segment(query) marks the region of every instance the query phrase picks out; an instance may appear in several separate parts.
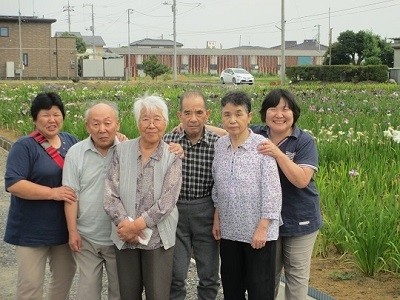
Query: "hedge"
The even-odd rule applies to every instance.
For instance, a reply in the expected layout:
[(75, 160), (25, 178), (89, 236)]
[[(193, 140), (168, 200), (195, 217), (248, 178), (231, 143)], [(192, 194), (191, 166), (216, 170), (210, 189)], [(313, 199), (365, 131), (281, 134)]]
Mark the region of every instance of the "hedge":
[(305, 81), (314, 81), (337, 82), (356, 82), (363, 81), (386, 82), (389, 77), (389, 68), (385, 65), (371, 65), (365, 66), (343, 65), (335, 65), (331, 66), (325, 65), (320, 66), (310, 65), (303, 66), (294, 66), (286, 68), (286, 75), (292, 82)]

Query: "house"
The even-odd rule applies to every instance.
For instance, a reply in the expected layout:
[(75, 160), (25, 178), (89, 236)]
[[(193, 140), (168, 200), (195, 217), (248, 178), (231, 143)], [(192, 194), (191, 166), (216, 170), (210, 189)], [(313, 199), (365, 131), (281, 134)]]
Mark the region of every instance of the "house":
[(98, 56), (102, 56), (104, 53), (105, 52), (103, 47), (105, 46), (105, 43), (101, 36), (95, 36), (82, 36), (83, 39), (86, 45), (86, 53), (91, 54), (93, 54), (93, 46), (94, 48), (96, 58)]
[[(131, 47), (138, 48), (173, 48), (174, 46), (174, 41), (166, 39), (154, 39), (146, 38), (141, 40), (130, 43)], [(178, 42), (176, 42), (176, 47), (178, 48), (182, 48), (183, 44)]]
[[(86, 48), (86, 55), (89, 55), (90, 58), (93, 58), (93, 53), (95, 53), (95, 57), (97, 58), (101, 58), (105, 52), (104, 47), (106, 45), (102, 37), (94, 35), (95, 36), (82, 36), (80, 32), (69, 32), (69, 34), (73, 35), (80, 38), (84, 41)], [(66, 32), (56, 32), (54, 37), (60, 37)]]
[[(328, 47), (319, 43), (318, 42), (317, 40), (313, 39), (305, 39), (302, 44), (297, 44), (297, 41), (286, 41), (285, 44), (285, 51), (288, 50), (312, 51), (317, 51), (322, 53), (322, 56), (328, 49)], [(305, 55), (297, 56), (297, 60), (296, 64), (299, 65), (307, 65), (318, 64), (318, 65), (322, 64), (323, 60), (323, 56), (314, 57)], [(281, 45), (277, 45), (279, 46), (271, 47), (270, 49), (280, 50), (281, 49)]]
[(76, 46), (75, 39), (70, 37), (51, 37), (51, 24), (57, 21), (54, 19), (39, 18), (34, 16), (10, 16), (0, 15), (0, 78), (8, 79), (17, 78), (28, 78), (32, 79), (43, 78), (66, 78), (75, 77), (76, 73)]

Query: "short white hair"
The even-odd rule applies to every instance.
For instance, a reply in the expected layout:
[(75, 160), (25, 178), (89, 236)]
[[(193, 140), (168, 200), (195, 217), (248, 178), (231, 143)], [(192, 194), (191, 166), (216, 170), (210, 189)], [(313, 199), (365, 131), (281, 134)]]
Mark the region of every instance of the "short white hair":
[(150, 112), (152, 111), (156, 111), (157, 109), (161, 109), (162, 115), (166, 122), (167, 125), (169, 120), (168, 117), (168, 108), (165, 101), (162, 97), (155, 95), (145, 95), (140, 97), (139, 97), (135, 100), (133, 108), (134, 116), (136, 120), (137, 124), (139, 124), (140, 115), (143, 108)]
[(119, 120), (119, 112), (118, 107), (114, 102), (106, 101), (101, 101), (99, 102), (92, 102), (89, 104), (89, 108), (85, 111), (85, 121), (88, 122), (89, 116), (94, 106), (95, 106), (99, 104), (104, 104), (109, 106), (114, 112), (118, 122)]

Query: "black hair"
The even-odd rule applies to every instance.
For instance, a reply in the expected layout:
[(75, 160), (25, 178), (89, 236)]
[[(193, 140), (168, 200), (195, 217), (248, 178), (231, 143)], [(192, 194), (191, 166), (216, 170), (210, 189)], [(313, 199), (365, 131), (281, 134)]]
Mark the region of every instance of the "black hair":
[(30, 110), (33, 121), (36, 121), (39, 111), (44, 109), (47, 110), (51, 109), (52, 106), (57, 106), (60, 110), (64, 120), (65, 116), (65, 112), (64, 105), (60, 97), (57, 93), (51, 92), (47, 92), (45, 93), (40, 93), (36, 96), (32, 102)]
[(283, 89), (274, 89), (269, 92), (264, 99), (261, 106), (260, 113), (261, 120), (264, 124), (266, 121), (266, 111), (271, 107), (276, 107), (279, 103), (282, 97), (287, 105), (293, 112), (293, 127), (300, 116), (300, 107), (296, 102), (295, 97), (292, 93), (287, 90)]
[(227, 93), (226, 93), (221, 100), (221, 108), (225, 107), (228, 103), (230, 103), (236, 106), (245, 106), (246, 109), (249, 114), (251, 111), (251, 100), (247, 93), (246, 93), (242, 91), (232, 91)]

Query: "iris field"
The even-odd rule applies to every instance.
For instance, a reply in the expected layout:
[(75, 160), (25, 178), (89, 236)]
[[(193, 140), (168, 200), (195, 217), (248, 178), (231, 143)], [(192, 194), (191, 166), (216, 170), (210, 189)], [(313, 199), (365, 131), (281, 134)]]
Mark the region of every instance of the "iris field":
[[(365, 275), (372, 276), (380, 271), (400, 272), (400, 86), (392, 84), (359, 83), (355, 84), (335, 84), (303, 83), (286, 87), (294, 93), (301, 108), (301, 114), (298, 125), (312, 134), (317, 142), (319, 153), (319, 170), (315, 178), (320, 192), (324, 226), (319, 235), (314, 251), (315, 255), (328, 256), (331, 250), (341, 253), (350, 253), (353, 261)], [(170, 113), (169, 130), (179, 123), (176, 115), (179, 95), (185, 90), (198, 89), (205, 94), (211, 112), (210, 123), (220, 125), (220, 99), (230, 89), (243, 89), (250, 95), (253, 101), (254, 123), (260, 123), (259, 109), (264, 95), (275, 86), (256, 84), (252, 86), (233, 86), (160, 83), (141, 83), (129, 84), (124, 82), (106, 83), (48, 83), (40, 82), (30, 83), (2, 82), (0, 86), (0, 127), (15, 130), (21, 135), (29, 133), (33, 128), (29, 110), (30, 102), (39, 91), (57, 91), (61, 96), (67, 109), (67, 114), (63, 129), (82, 139), (87, 136), (84, 125), (84, 113), (89, 103), (102, 100), (112, 101), (118, 104), (121, 122), (121, 131), (131, 138), (138, 135), (132, 111), (133, 99), (145, 93), (161, 95), (168, 102)]]

